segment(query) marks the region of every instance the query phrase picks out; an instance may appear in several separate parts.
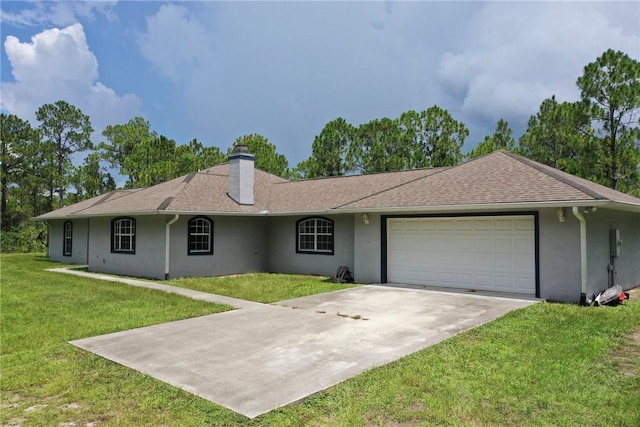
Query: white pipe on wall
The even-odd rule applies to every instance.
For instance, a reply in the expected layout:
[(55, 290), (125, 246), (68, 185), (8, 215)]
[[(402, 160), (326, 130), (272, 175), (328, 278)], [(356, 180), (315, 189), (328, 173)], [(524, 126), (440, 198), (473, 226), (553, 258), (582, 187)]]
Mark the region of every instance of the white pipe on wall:
[(579, 220), (580, 224), (580, 244), (581, 266), (581, 288), (580, 305), (587, 305), (586, 292), (587, 294), (587, 244), (586, 221), (585, 217), (581, 214), (578, 207), (574, 206), (572, 210), (573, 215)]
[(179, 215), (175, 214), (173, 218), (166, 223), (165, 238), (165, 280), (169, 278), (170, 268), (170, 229), (171, 225), (175, 223), (179, 219)]
[(48, 221), (45, 220), (44, 223), (46, 225), (47, 229), (47, 235), (46, 250), (47, 256), (50, 260), (51, 256), (50, 249), (50, 244), (49, 246), (51, 231), (51, 227)]

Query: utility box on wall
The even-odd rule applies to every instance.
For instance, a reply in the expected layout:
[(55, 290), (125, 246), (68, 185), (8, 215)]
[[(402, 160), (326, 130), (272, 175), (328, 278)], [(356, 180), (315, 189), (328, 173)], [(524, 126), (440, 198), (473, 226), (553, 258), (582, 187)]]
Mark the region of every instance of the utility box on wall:
[(610, 254), (611, 257), (616, 257), (620, 256), (620, 249), (622, 242), (620, 239), (620, 231), (617, 229), (610, 229), (609, 232)]

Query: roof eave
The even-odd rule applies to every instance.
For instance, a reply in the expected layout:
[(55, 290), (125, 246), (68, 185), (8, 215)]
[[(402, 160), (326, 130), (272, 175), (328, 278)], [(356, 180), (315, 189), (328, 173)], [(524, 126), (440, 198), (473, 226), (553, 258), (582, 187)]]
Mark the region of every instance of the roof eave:
[(190, 211), (168, 210), (150, 210), (148, 211), (120, 211), (97, 213), (74, 213), (65, 215), (44, 217), (40, 216), (31, 218), (33, 221), (42, 222), (51, 220), (74, 219), (107, 217), (130, 216), (172, 215), (199, 215), (222, 216), (264, 216), (270, 214), (270, 212), (265, 210), (259, 211), (251, 211), (247, 212), (239, 211)]
[(32, 218), (33, 221), (40, 221), (105, 217), (128, 216), (175, 215), (242, 216), (252, 217), (269, 216), (289, 216), (323, 214), (345, 214), (369, 212), (374, 213), (398, 213), (421, 212), (435, 213), (458, 212), (462, 211), (469, 212), (516, 210), (525, 211), (545, 208), (576, 207), (590, 207), (609, 208), (615, 210), (640, 213), (640, 204), (636, 204), (606, 200), (562, 200), (558, 201), (501, 203), (422, 206), (359, 208), (331, 208), (318, 210), (275, 212), (267, 210), (255, 211), (188, 211), (168, 210), (134, 211), (111, 212), (88, 214), (75, 213), (61, 216), (39, 217)]
[(533, 202), (494, 203), (480, 204), (464, 204), (448, 205), (426, 206), (388, 207), (331, 209), (329, 212), (342, 213), (361, 213), (365, 212), (376, 213), (393, 213), (414, 212), (418, 211), (423, 212), (443, 212), (476, 211), (527, 210), (534, 210), (544, 208), (550, 208), (571, 207), (575, 206), (582, 207), (598, 207), (603, 208), (607, 207), (618, 210), (622, 210), (634, 212), (640, 212), (640, 205), (625, 203), (615, 202), (608, 200), (561, 200), (557, 201)]

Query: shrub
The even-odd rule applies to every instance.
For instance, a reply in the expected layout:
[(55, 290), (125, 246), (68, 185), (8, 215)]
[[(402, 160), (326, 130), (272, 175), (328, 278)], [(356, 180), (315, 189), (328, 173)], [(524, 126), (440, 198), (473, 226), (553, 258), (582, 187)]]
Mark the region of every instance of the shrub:
[(0, 238), (0, 252), (5, 253), (15, 253), (42, 252), (46, 251), (47, 235), (47, 227), (44, 223), (25, 222), (7, 231), (1, 233)]

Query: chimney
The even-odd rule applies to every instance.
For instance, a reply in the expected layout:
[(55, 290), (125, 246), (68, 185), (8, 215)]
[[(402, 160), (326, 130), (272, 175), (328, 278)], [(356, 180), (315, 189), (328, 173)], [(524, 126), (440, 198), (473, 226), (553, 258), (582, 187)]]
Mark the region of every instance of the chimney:
[(234, 147), (232, 154), (228, 156), (229, 162), (229, 196), (238, 203), (244, 205), (254, 205), (254, 164), (255, 156), (249, 153), (247, 147), (242, 145), (238, 145)]

